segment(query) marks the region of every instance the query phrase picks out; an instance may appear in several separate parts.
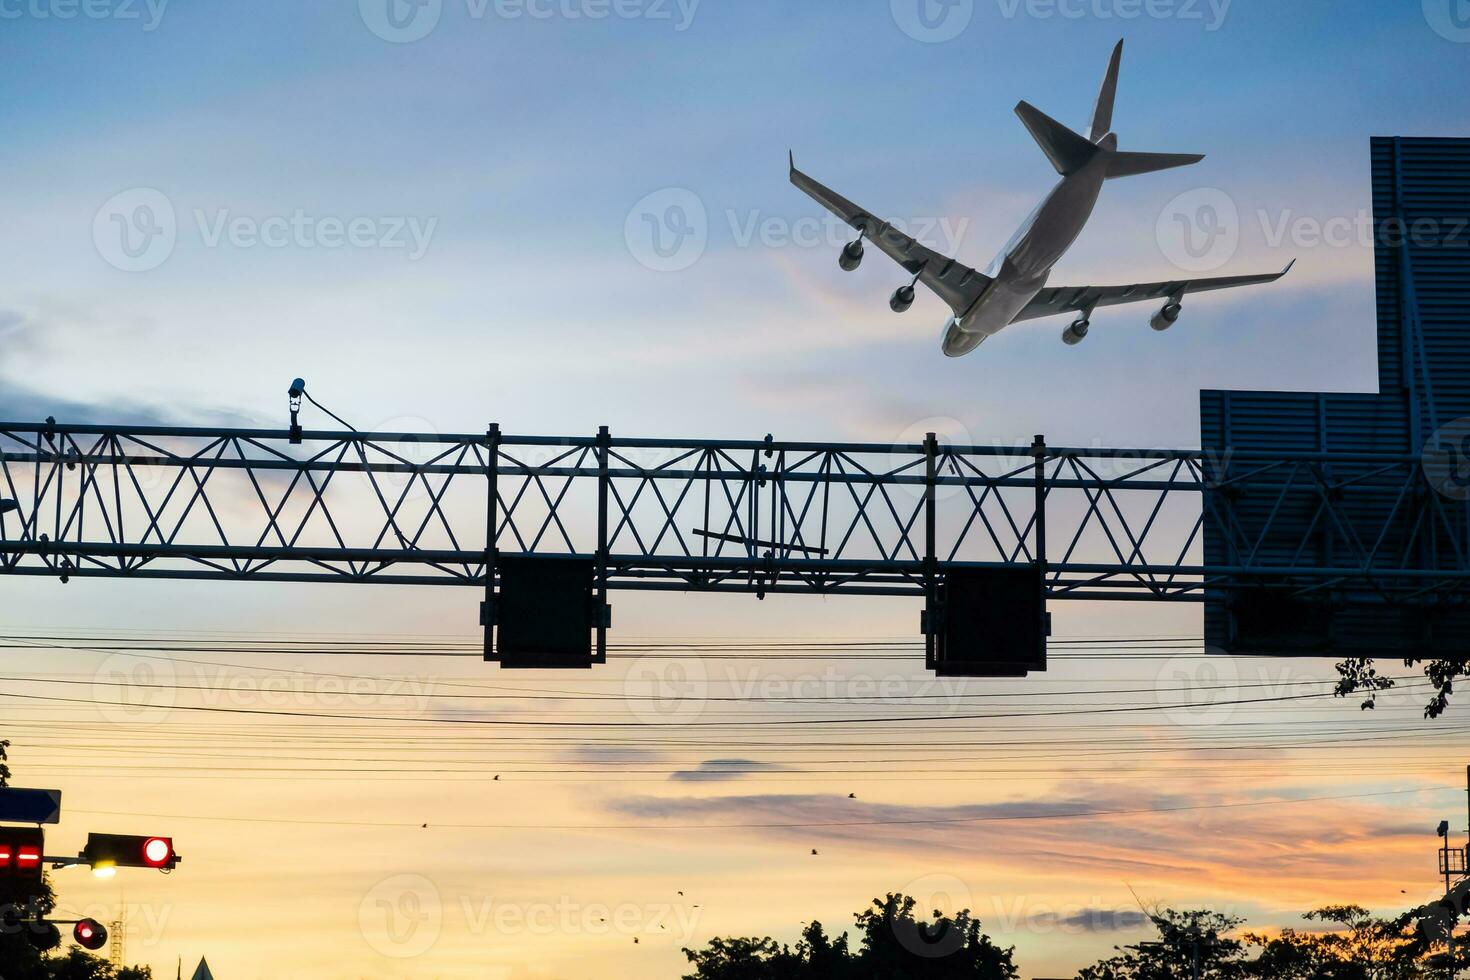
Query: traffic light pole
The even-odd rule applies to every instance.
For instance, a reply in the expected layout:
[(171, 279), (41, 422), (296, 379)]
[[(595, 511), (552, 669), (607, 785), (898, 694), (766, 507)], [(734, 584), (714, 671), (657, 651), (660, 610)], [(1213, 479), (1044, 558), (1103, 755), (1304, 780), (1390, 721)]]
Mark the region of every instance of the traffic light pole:
[[(1455, 917), (1451, 919), (1447, 933), (1447, 949), (1448, 971), (1449, 980), (1456, 980), (1458, 973), (1456, 959), (1455, 939), (1454, 935), (1458, 917), (1455, 909)], [(1448, 901), (1452, 889), (1449, 862), (1445, 861), (1445, 892)]]
[[(1462, 871), (1470, 875), (1470, 764), (1466, 766), (1467, 817), (1467, 842), (1465, 852), (1466, 858), (1462, 863)], [(1456, 980), (1459, 973), (1456, 959), (1454, 933), (1457, 920), (1451, 922), (1447, 947), (1450, 980)], [(1449, 865), (1446, 861), (1446, 896), (1450, 895), (1452, 886)]]
[(90, 862), (80, 856), (76, 857), (43, 856), (42, 863), (48, 865), (54, 870), (70, 867), (79, 866), (90, 866)]
[[(1459, 909), (1454, 906), (1447, 936), (1448, 980), (1456, 980), (1459, 974), (1456, 955), (1455, 932), (1459, 917)], [(1445, 881), (1446, 902), (1451, 901), (1454, 874), (1455, 870), (1449, 857), (1450, 853), (1448, 835), (1445, 837), (1445, 857), (1442, 862)], [(1470, 872), (1470, 834), (1470, 823), (1467, 823), (1467, 845), (1462, 854), (1459, 871), (1462, 875)], [(1467, 785), (1467, 819), (1470, 819), (1470, 765), (1466, 765)]]
[[(1459, 972), (1456, 954), (1455, 931), (1458, 924), (1460, 910), (1452, 898), (1454, 888), (1453, 879), (1457, 876), (1470, 875), (1470, 822), (1467, 822), (1467, 844), (1464, 850), (1460, 852), (1460, 860), (1457, 868), (1451, 857), (1453, 852), (1449, 845), (1449, 834), (1444, 832), (1444, 847), (1442, 851), (1441, 868), (1444, 875), (1446, 902), (1451, 905), (1451, 916), (1446, 938), (1449, 980), (1457, 980)], [(1467, 821), (1470, 821), (1470, 765), (1466, 765)]]

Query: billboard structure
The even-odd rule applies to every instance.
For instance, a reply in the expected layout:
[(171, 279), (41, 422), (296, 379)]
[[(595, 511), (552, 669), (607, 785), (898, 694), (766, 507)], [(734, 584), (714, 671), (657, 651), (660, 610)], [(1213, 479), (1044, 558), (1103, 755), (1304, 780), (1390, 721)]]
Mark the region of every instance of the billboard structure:
[[(1376, 138), (1371, 142), (1379, 379), (1378, 394), (1202, 390), (1201, 443), (1210, 473), (1203, 538), (1206, 566), (1243, 571), (1221, 576), (1206, 606), (1206, 643), (1226, 652), (1289, 655), (1431, 655), (1450, 651), (1470, 627), (1463, 580), (1436, 574), (1466, 568), (1470, 505), (1470, 139)], [(1324, 572), (1316, 576), (1258, 574), (1269, 567)]]

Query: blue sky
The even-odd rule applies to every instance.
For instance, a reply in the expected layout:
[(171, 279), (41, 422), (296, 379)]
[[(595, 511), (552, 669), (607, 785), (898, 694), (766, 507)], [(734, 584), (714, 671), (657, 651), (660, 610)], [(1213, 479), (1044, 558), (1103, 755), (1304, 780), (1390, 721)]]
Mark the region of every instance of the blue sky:
[[(2, 74), (12, 93), (5, 151), (10, 307), (35, 325), (45, 356), (8, 351), (0, 371), (56, 395), (92, 377), (100, 394), (169, 403), (170, 410), (277, 417), (280, 379), (302, 374), (355, 420), (421, 415), (441, 428), (478, 428), (489, 416), (522, 430), (587, 430), (601, 423), (663, 435), (866, 428), (874, 439), (926, 415), (952, 415), (995, 439), (1042, 427), (1059, 438), (1189, 443), (1197, 386), (1358, 388), (1372, 383), (1367, 249), (1273, 247), (1259, 240), (1263, 221), (1355, 215), (1367, 206), (1367, 136), (1459, 131), (1466, 112), (1458, 95), (1468, 48), (1437, 35), (1415, 4), (1160, 4), (1168, 18), (1097, 17), (1096, 11), (1132, 11), (1127, 1), (1065, 5), (979, 0), (957, 39), (925, 44), (905, 34), (888, 4), (698, 3), (685, 30), (674, 3), (631, 5), (645, 16), (599, 20), (474, 15), (470, 0), (445, 0), (434, 31), (417, 43), (389, 44), (370, 32), (357, 3), (165, 6), (153, 31), (141, 20), (19, 17), (5, 22)], [(1135, 309), (1098, 317), (1104, 332), (1078, 352), (1061, 349), (1052, 322), (1020, 328), (978, 356), (951, 363), (934, 357), (942, 309), (930, 296), (900, 319), (883, 302), (898, 277), (879, 261), (842, 278), (827, 247), (741, 245), (740, 229), (815, 217), (814, 206), (785, 183), (784, 150), (795, 148), (804, 167), (879, 213), (960, 223), (959, 257), (981, 267), (1055, 178), (1009, 110), (1022, 97), (1079, 126), (1087, 116), (1110, 44), (1128, 36), (1116, 126), (1126, 148), (1207, 152), (1200, 167), (1109, 184), (1094, 224), (1056, 274), (1057, 283), (1177, 276), (1155, 239), (1156, 218), (1171, 198), (1199, 187), (1223, 188), (1240, 207), (1244, 243), (1231, 268), (1274, 268), (1301, 257), (1292, 282), (1197, 304), (1179, 332), (1153, 337)], [(225, 215), (259, 222), (300, 211), (315, 219), (414, 221), (431, 232), (422, 258), (405, 249), (208, 246), (204, 230)], [(115, 193), (154, 188), (174, 205), (181, 234), (166, 263), (145, 273), (111, 268), (93, 245), (93, 219)], [(630, 208), (664, 188), (690, 189), (708, 210), (708, 248), (692, 269), (656, 274), (633, 261), (624, 232)], [(1126, 409), (1140, 387), (1171, 406), (1170, 425)], [(670, 431), (668, 403), (681, 403), (679, 433)], [(888, 406), (857, 420), (855, 401)], [(1067, 432), (1086, 404), (1090, 429)], [(1054, 398), (1033, 397), (1043, 378)]]
[[(606, 423), (621, 435), (915, 440), (929, 426), (966, 441), (1012, 443), (1043, 431), (1055, 445), (1196, 446), (1199, 387), (1371, 390), (1374, 384), (1372, 251), (1358, 243), (1316, 244), (1311, 229), (1353, 220), (1369, 208), (1368, 137), (1466, 134), (1470, 41), (1448, 0), (1198, 0), (976, 0), (942, 8), (934, 0), (620, 1), (631, 16), (587, 17), (600, 1), (442, 0), (427, 36), (402, 44), (379, 37), (389, 0), (190, 2), (0, 0), (0, 89), (6, 92), (0, 153), (0, 416), (284, 423), (286, 383), (299, 374), (321, 400), (361, 428), (587, 433)], [(1315, 900), (1397, 901), (1398, 874), (1418, 845), (1395, 806), (1351, 802), (1280, 820), (1182, 822), (1133, 841), (1128, 827), (1095, 827), (1096, 863), (1035, 878), (1022, 861), (1065, 848), (1071, 830), (965, 841), (827, 839), (843, 858), (812, 872), (788, 862), (807, 841), (729, 835), (692, 839), (436, 836), (413, 863), (449, 894), (474, 895), (491, 876), (508, 891), (664, 897), (670, 875), (693, 874), (718, 895), (699, 934), (787, 930), (811, 913), (837, 923), (879, 887), (954, 873), (974, 887), (1073, 909), (1128, 902), (1124, 878), (1173, 901), (1223, 899), (1282, 920)], [(901, 317), (885, 301), (904, 277), (877, 255), (847, 276), (813, 204), (786, 183), (787, 148), (807, 171), (875, 212), (938, 229), (963, 261), (981, 268), (1056, 178), (1010, 110), (1022, 98), (1080, 129), (1117, 38), (1127, 38), (1115, 125), (1124, 149), (1207, 153), (1199, 167), (1109, 183), (1092, 224), (1052, 278), (1055, 285), (1179, 278), (1176, 205), (1228, 201), (1240, 245), (1217, 257), (1221, 272), (1297, 268), (1281, 284), (1192, 301), (1175, 329), (1156, 335), (1138, 307), (1101, 312), (1085, 345), (1063, 347), (1060, 320), (1018, 325), (959, 361), (940, 355), (941, 303), (927, 295)], [(6, 582), (6, 629), (167, 629), (470, 634), (474, 613), (465, 596), (325, 587), (308, 595), (262, 586)], [(164, 888), (137, 886), (141, 899), (178, 916), (142, 953), (161, 970), (179, 953), (209, 952), (242, 975), (291, 976), (209, 912), (232, 894), (274, 895), (274, 878), (239, 858), (237, 839), (269, 845), (277, 831), (186, 822), (198, 858)], [(350, 952), (321, 952), (311, 975), (409, 976), (424, 961), (445, 976), (484, 976), (482, 946), (456, 932), (430, 961), (378, 958), (353, 935), (359, 901), (401, 866), (406, 835), (353, 830), (351, 861), (302, 866), (298, 914)], [(620, 635), (913, 636), (915, 607), (847, 600), (715, 600), (625, 598), (618, 605)], [(585, 821), (748, 810), (788, 817), (848, 804), (699, 786), (514, 789), (517, 815), (551, 809)], [(343, 804), (330, 785), (214, 786), (142, 781), (126, 806), (86, 780), (67, 784), (76, 808), (142, 810), (178, 796), (196, 811), (334, 813)], [(1000, 780), (862, 787), (863, 806), (941, 809), (1075, 798), (1104, 805), (1133, 791), (1060, 779), (1055, 786)], [(507, 977), (646, 975), (647, 963), (587, 941), (536, 944), (519, 937), (502, 951)], [(1198, 629), (1197, 609), (1061, 611), (1062, 634), (1186, 635)], [(1335, 841), (1314, 842), (1269, 897), (1253, 893), (1280, 855), (1260, 842), (1281, 826), (1300, 836), (1330, 823), (1364, 828), (1347, 876)], [(645, 213), (662, 222), (677, 201), (706, 245), (671, 272), (650, 268)], [(1390, 775), (1343, 778), (1324, 766), (1238, 777), (1261, 793), (1376, 790)], [(1023, 962), (1061, 971), (1117, 938), (1022, 934)], [(1058, 666), (1052, 683), (1161, 679), (1156, 664)], [(144, 220), (167, 223), (172, 247), (131, 257), (118, 250), (118, 220)], [(488, 798), (440, 785), (427, 797), (451, 820), (483, 821)], [(355, 798), (369, 819), (410, 818), (398, 789), (373, 786)], [(1284, 684), (1331, 668), (1248, 664), (1237, 678)], [(936, 43), (905, 31), (922, 1), (956, 36)], [(340, 836), (317, 827), (289, 839), (305, 853), (330, 851)], [(1409, 696), (1377, 718), (1411, 725), (1419, 708)], [(475, 663), (433, 683), (499, 679)], [(1352, 704), (1312, 717), (1346, 727), (1359, 718)], [(95, 662), (36, 660), (35, 669), (102, 670)], [(104, 886), (80, 884), (77, 900), (113, 901)], [(677, 949), (658, 947), (660, 969), (677, 969)], [(773, 882), (788, 901), (765, 906)]]

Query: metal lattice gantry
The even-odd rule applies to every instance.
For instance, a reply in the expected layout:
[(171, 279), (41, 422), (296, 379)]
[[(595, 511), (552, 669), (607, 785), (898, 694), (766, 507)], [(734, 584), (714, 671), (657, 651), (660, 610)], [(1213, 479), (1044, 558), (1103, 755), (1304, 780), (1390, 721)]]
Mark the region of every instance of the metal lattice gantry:
[[(487, 432), (461, 435), (306, 431), (297, 443), (282, 430), (59, 424), (0, 424), (0, 574), (54, 576), (485, 586), (500, 555), (573, 555), (596, 559), (599, 587), (644, 590), (922, 595), (954, 567), (1041, 564), (1049, 599), (1207, 600), (1245, 584), (1373, 602), (1460, 602), (1470, 576), (1464, 505), (1435, 492), (1417, 456), (1059, 448), (1038, 437), (1012, 446), (884, 445), (740, 440), (631, 439), (609, 436), (542, 438)], [(1204, 564), (1201, 541), (1208, 526), (1228, 541), (1224, 563)]]

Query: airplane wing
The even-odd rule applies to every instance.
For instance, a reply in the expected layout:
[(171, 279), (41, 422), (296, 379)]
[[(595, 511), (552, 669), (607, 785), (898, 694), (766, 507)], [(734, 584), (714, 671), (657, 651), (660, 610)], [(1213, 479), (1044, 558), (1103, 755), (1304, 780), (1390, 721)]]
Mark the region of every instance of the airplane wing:
[(1014, 318), (1016, 322), (1072, 312), (1088, 312), (1095, 308), (1145, 301), (1169, 299), (1175, 302), (1189, 294), (1274, 282), (1285, 276), (1294, 265), (1294, 261), (1279, 273), (1192, 279), (1118, 286), (1050, 287), (1044, 289)]
[(865, 238), (931, 289), (958, 314), (967, 312), (991, 281), (989, 277), (923, 245), (805, 174), (796, 169), (793, 154), (791, 165), (791, 181), (797, 187), (862, 234)]

